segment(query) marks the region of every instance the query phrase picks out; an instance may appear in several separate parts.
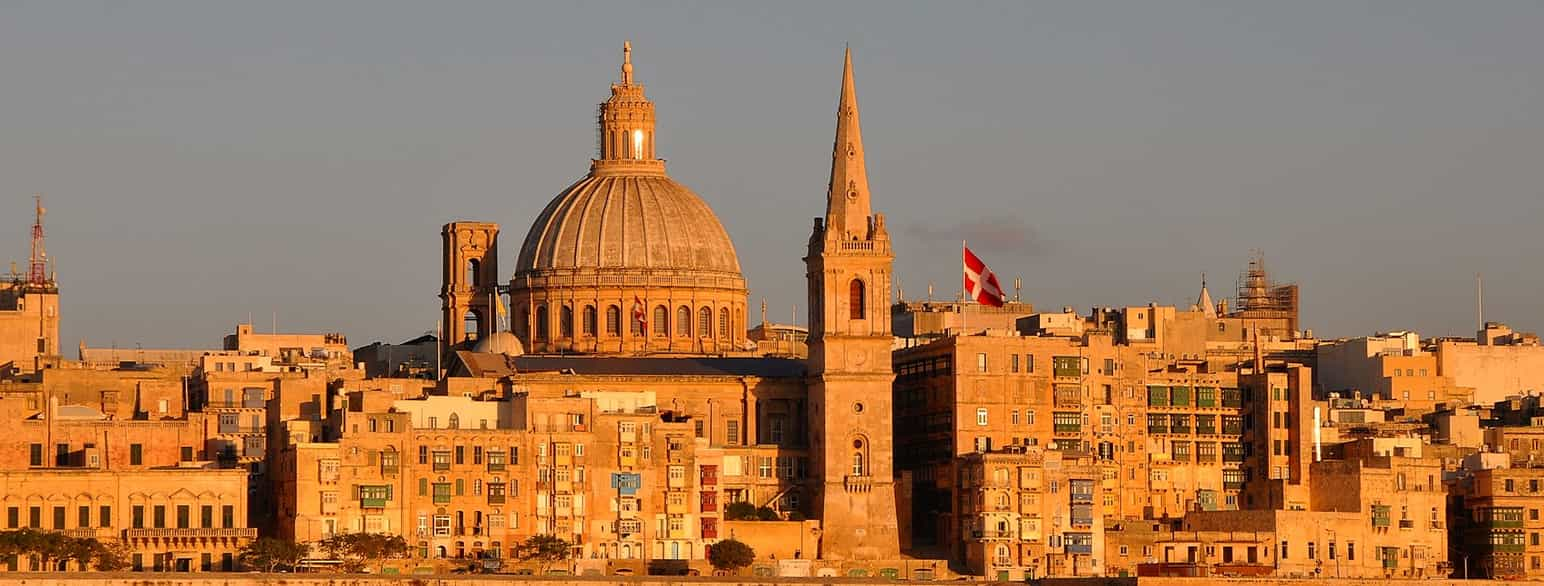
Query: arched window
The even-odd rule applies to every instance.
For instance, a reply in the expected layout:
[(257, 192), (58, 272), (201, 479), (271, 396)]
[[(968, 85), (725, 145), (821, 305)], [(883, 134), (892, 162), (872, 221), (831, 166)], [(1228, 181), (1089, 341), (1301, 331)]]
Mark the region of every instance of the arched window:
[(679, 337), (690, 337), (691, 333), (691, 310), (685, 305), (678, 307), (676, 314), (676, 335)]
[(669, 334), (668, 323), (669, 311), (664, 305), (658, 305), (654, 311), (653, 322), (651, 326), (656, 337), (664, 337)]
[(597, 314), (595, 306), (591, 305), (586, 305), (584, 309), (583, 318), (583, 335), (594, 337), (597, 333)]
[(548, 326), (549, 322), (547, 305), (543, 304), (536, 307), (536, 316), (534, 328), (534, 340), (545, 341), (548, 335)]
[(1006, 510), (1009, 506), (1009, 498), (1006, 492), (998, 493), (997, 498), (997, 504), (998, 508)]
[(711, 338), (713, 333), (712, 324), (712, 311), (709, 307), (704, 307), (699, 310), (698, 325), (698, 337)]
[(475, 311), (468, 311), (464, 316), (463, 333), (465, 339), (474, 341), (478, 338), (478, 334), (480, 329), (480, 318)]
[(455, 413), (451, 413), (448, 419), (448, 429), (459, 429), (459, 416)]
[(560, 309), (560, 336), (563, 338), (572, 338), (574, 330), (574, 317), (572, 307), (564, 305)]
[(859, 438), (853, 440), (852, 471), (852, 475), (857, 476), (861, 476), (866, 475), (867, 470), (866, 445), (863, 439)]
[(606, 320), (606, 332), (608, 335), (615, 336), (620, 334), (621, 312), (620, 308), (616, 305), (611, 305), (607, 307)]
[(721, 308), (719, 312), (719, 337), (725, 339), (729, 338), (730, 334), (729, 313), (728, 308)]
[(851, 281), (849, 288), (849, 301), (850, 319), (865, 319), (865, 285), (861, 280), (856, 278)]
[(476, 259), (470, 259), (467, 264), (466, 279), (466, 284), (475, 287), (480, 281), (480, 261)]

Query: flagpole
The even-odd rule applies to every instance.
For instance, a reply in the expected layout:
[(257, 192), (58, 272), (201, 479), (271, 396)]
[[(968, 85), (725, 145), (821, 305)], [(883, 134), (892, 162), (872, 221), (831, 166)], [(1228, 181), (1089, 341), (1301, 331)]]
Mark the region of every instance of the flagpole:
[[(970, 295), (968, 289), (965, 288), (964, 280), (962, 276), (962, 292), (961, 317), (961, 336), (966, 335), (968, 324), (967, 309), (970, 302)], [(966, 255), (968, 248), (966, 240), (962, 239), (962, 272), (969, 269), (966, 265)]]

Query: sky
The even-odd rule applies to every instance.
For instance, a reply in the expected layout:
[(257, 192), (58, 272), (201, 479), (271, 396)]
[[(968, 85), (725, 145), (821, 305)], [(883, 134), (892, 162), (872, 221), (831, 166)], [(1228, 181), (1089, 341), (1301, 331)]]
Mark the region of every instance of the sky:
[(61, 282), (64, 348), (84, 339), (92, 346), (210, 347), (250, 316), (260, 331), (343, 331), (355, 346), (432, 332), (439, 309), (439, 227), (455, 219), (499, 222), (507, 274), (530, 222), (553, 196), (586, 172), (594, 149), (594, 110), (618, 75), (622, 40), (632, 40), (636, 75), (658, 107), (657, 149), (674, 177), (707, 200), (734, 239), (754, 307), (766, 298), (774, 321), (806, 323), (802, 255), (812, 217), (823, 214), (843, 45), (852, 45), (874, 207), (886, 214), (895, 241), (897, 282), (908, 299), (954, 296), (960, 281), (958, 242), (963, 238), (1006, 282), (1023, 277), (1022, 298), (1044, 308), (1193, 303), (1204, 272), (1215, 296), (1228, 297), (1252, 250), (1262, 251), (1275, 279), (1302, 286), (1303, 324), (1322, 338), (1412, 328), (1426, 335), (1472, 335), (1476, 321), (1475, 276), (1484, 273), (1485, 316), (1529, 331), (1544, 327), (1544, 58), (1544, 3), (1535, 1), (1059, 2), (339, 2), (4, 2), (0, 7), (0, 257), (26, 261), (33, 192), (46, 196), (48, 243)]

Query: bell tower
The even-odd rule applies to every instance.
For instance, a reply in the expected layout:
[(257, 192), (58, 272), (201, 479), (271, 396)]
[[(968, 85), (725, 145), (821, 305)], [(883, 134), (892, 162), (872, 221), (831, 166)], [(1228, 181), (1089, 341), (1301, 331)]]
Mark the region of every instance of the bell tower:
[(483, 222), (452, 222), (442, 228), (443, 267), (442, 286), (441, 352), (448, 355), (458, 344), (471, 344), (490, 335), (495, 328), (499, 305), (496, 301), (498, 290), (497, 240), (499, 232), (499, 224)]
[(816, 514), (822, 521), (822, 559), (898, 559), (899, 535), (893, 470), (891, 333), (890, 301), (893, 255), (883, 215), (871, 213), (850, 49), (845, 58), (825, 218), (815, 218), (806, 258), (808, 288), (812, 459), (822, 483), (815, 498)]

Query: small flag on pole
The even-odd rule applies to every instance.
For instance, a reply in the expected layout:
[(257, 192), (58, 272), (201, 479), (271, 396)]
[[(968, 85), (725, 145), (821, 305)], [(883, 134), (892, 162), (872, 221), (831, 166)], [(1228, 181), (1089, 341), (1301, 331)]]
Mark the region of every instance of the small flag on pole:
[(648, 323), (646, 317), (647, 316), (645, 306), (639, 297), (635, 295), (634, 304), (632, 308), (632, 314), (633, 318), (639, 325), (640, 332), (646, 335), (648, 332)]
[(967, 298), (981, 304), (1000, 308), (1005, 302), (1005, 296), (995, 275), (970, 249), (962, 244), (963, 254), (964, 284)]

